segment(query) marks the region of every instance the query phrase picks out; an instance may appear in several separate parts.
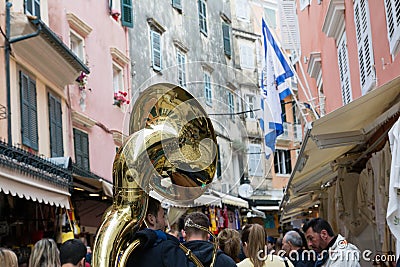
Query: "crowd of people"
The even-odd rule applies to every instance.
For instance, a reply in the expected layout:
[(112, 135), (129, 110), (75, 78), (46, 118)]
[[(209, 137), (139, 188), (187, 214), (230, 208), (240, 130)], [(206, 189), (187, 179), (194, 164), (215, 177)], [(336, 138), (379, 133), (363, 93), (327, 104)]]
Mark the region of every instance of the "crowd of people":
[[(146, 228), (136, 232), (134, 238), (140, 240), (140, 246), (130, 254), (127, 263), (127, 267), (153, 266), (174, 266), (257, 267), (314, 267), (327, 266), (356, 267), (360, 266), (359, 258), (340, 257), (343, 255), (357, 255), (359, 251), (357, 247), (347, 242), (342, 235), (334, 233), (329, 223), (321, 218), (315, 218), (305, 223), (301, 229), (294, 229), (289, 231), (279, 240), (266, 235), (264, 227), (258, 224), (247, 224), (239, 231), (228, 228), (221, 231), (216, 238), (209, 229), (210, 225), (209, 219), (204, 213), (198, 212), (189, 213), (184, 220), (184, 228), (181, 234), (175, 231), (168, 233), (164, 231), (167, 224), (164, 211), (159, 201), (150, 197), (145, 218)], [(58, 246), (53, 239), (44, 238), (38, 241), (32, 249), (27, 267), (90, 267), (90, 253), (82, 241), (78, 239), (71, 239)], [(9, 267), (19, 267), (16, 254), (10, 249), (0, 248), (0, 266)]]

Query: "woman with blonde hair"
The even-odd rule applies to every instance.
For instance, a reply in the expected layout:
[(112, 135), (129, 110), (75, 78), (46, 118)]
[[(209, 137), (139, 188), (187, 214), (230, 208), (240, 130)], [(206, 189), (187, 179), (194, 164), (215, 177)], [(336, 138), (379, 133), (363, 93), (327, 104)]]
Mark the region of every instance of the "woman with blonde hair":
[(18, 260), (16, 255), (12, 250), (4, 248), (0, 248), (0, 266), (5, 267), (18, 267)]
[(239, 262), (238, 256), (240, 252), (240, 235), (238, 231), (233, 229), (226, 228), (219, 233), (217, 237), (217, 240), (220, 251), (221, 250), (227, 255), (230, 257), (237, 263)]
[(237, 264), (238, 267), (293, 267), (293, 264), (288, 260), (278, 256), (277, 255), (267, 254), (267, 250), (265, 242), (265, 231), (262, 225), (256, 224), (248, 224), (242, 229), (241, 238), (243, 249), (246, 259)]
[(57, 245), (53, 239), (42, 239), (37, 242), (32, 250), (29, 261), (29, 267), (61, 267), (59, 251)]

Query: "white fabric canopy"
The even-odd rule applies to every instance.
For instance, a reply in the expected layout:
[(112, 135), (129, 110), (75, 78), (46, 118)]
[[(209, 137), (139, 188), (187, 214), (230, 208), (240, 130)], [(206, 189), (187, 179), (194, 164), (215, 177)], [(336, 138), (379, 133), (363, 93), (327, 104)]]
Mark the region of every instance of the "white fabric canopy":
[(212, 193), (221, 198), (222, 203), (235, 206), (248, 208), (249, 206), (248, 202), (245, 200), (228, 194), (219, 192), (211, 189)]
[(19, 172), (6, 168), (0, 168), (0, 191), (2, 191), (6, 194), (10, 194), (13, 196), (17, 196), (42, 203), (59, 206), (68, 209), (70, 208), (69, 201), (70, 194), (68, 188), (64, 188), (40, 179), (35, 178), (24, 173)]

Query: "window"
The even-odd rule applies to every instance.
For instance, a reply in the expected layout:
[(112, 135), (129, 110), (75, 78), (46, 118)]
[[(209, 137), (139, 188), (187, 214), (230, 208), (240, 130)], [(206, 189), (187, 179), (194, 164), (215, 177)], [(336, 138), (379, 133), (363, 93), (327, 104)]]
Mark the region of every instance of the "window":
[(49, 110), (49, 114), (50, 136), (50, 145), (51, 157), (64, 157), (63, 144), (63, 140), (62, 117), (62, 108), (60, 99), (52, 94), (48, 92)]
[(240, 47), (240, 63), (242, 68), (254, 69), (254, 57), (253, 48), (249, 45), (241, 44)]
[(225, 55), (229, 56), (230, 58), (231, 54), (231, 48), (230, 31), (230, 25), (226, 23), (223, 22), (222, 25), (223, 37), (224, 51)]
[(84, 39), (78, 35), (78, 34), (73, 31), (71, 31), (70, 34), (70, 47), (73, 52), (78, 56), (78, 58), (84, 61)]
[(172, 0), (172, 6), (180, 12), (182, 12), (182, 7), (181, 0)]
[(292, 170), (291, 162), (290, 151), (288, 150), (278, 150), (280, 149), (276, 150), (274, 157), (274, 163), (275, 173), (278, 174), (290, 174)]
[(276, 11), (274, 9), (268, 8), (264, 8), (264, 13), (266, 22), (269, 28), (276, 29), (277, 24), (276, 19)]
[(282, 110), (281, 116), (282, 122), (287, 122), (286, 113), (286, 107), (285, 107), (286, 105), (284, 100), (282, 100), (280, 101), (281, 105), (281, 112)]
[(35, 150), (38, 150), (38, 132), (37, 109), (37, 104), (36, 85), (35, 80), (20, 70), (20, 83), (21, 105), (21, 124), (22, 144)]
[(234, 98), (233, 94), (229, 91), (227, 93), (228, 103), (228, 107), (230, 115), (230, 118), (233, 119), (234, 117), (235, 110), (234, 105)]
[(154, 70), (159, 71), (162, 69), (162, 58), (161, 35), (159, 32), (152, 30), (151, 31), (151, 40), (152, 62), (152, 66)]
[(396, 0), (385, 0), (386, 19), (387, 23), (388, 38), (389, 40), (390, 51), (392, 55), (396, 55), (398, 53), (400, 46), (400, 1)]
[(89, 159), (89, 149), (88, 134), (81, 131), (77, 129), (73, 129), (74, 140), (75, 160), (77, 165), (81, 168), (88, 171), (90, 170)]
[(338, 61), (340, 77), (343, 104), (347, 104), (351, 102), (352, 100), (352, 96), (350, 80), (350, 74), (349, 67), (347, 50), (346, 33), (344, 32), (338, 44)]
[(208, 105), (212, 105), (212, 91), (211, 82), (211, 78), (209, 73), (204, 73), (204, 86), (206, 102)]
[(178, 74), (178, 84), (183, 87), (186, 87), (186, 73), (185, 69), (186, 67), (185, 62), (186, 64), (186, 58), (185, 54), (178, 50), (177, 52), (177, 56)]
[(205, 0), (198, 0), (199, 15), (199, 19), (200, 31), (207, 36), (207, 31), (206, 6)]
[(363, 95), (368, 92), (373, 86), (375, 82), (375, 74), (373, 66), (374, 62), (372, 44), (371, 31), (368, 1), (362, 0), (356, 0), (354, 4), (354, 16), (356, 28), (356, 32), (358, 52), (359, 65), (360, 71), (360, 82)]
[(248, 147), (248, 174), (254, 176), (262, 176), (263, 174), (263, 169), (261, 163), (261, 153), (262, 155), (261, 149), (261, 145), (255, 144), (250, 144)]
[(255, 96), (253, 95), (246, 95), (246, 99), (247, 109), (246, 111), (250, 111), (251, 109), (251, 112), (246, 113), (247, 115), (248, 113), (247, 118), (254, 119), (255, 117), (255, 115), (253, 111), (255, 108)]
[(219, 179), (223, 178), (221, 177), (222, 173), (221, 159), (220, 150), (220, 146), (218, 143), (217, 147), (218, 151), (217, 162), (217, 169), (216, 167), (217, 171), (216, 169), (217, 174), (217, 178)]
[(247, 0), (236, 0), (235, 5), (236, 3), (236, 15), (238, 19), (244, 20), (248, 21), (249, 19), (249, 8), (248, 10), (249, 5), (247, 2)]
[[(121, 22), (122, 26), (133, 28), (133, 15), (132, 0), (121, 0), (121, 7), (122, 5), (121, 14)], [(118, 0), (114, 0), (116, 1)]]
[[(295, 51), (300, 49), (300, 39), (298, 21), (297, 13), (296, 8), (296, 1), (279, 1), (279, 18), (284, 19), (280, 24), (280, 28), (281, 42), (283, 50)], [(276, 13), (272, 9), (270, 14), (271, 20), (275, 21), (275, 27), (276, 25), (276, 15), (272, 15), (272, 12)]]
[(29, 15), (35, 16), (40, 19), (41, 18), (40, 11), (40, 0), (25, 0), (25, 13)]
[(113, 91), (114, 93), (118, 93), (120, 91), (124, 92), (123, 74), (122, 68), (117, 65), (118, 64), (113, 64)]

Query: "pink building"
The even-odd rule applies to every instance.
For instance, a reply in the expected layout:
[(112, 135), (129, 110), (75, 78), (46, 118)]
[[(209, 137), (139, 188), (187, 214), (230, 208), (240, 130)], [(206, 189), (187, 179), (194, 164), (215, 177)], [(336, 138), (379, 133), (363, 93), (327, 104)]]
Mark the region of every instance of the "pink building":
[[(281, 222), (300, 225), (305, 218), (320, 216), (328, 220), (332, 225), (335, 231), (343, 234), (361, 249), (384, 252), (395, 251), (395, 233), (383, 233), (390, 228), (390, 224), (386, 219), (386, 213), (388, 208), (389, 182), (393, 174), (389, 171), (392, 157), (388, 142), (388, 132), (399, 118), (400, 72), (400, 59), (398, 54), (400, 46), (400, 17), (398, 1), (390, 0), (375, 1), (359, 0), (332, 0), (328, 1), (297, 1), (297, 11), (300, 30), (301, 48), (297, 69), (304, 88), (299, 89), (300, 103), (306, 103), (303, 110), (311, 114), (309, 107), (314, 108), (321, 117), (316, 119), (309, 117), (312, 122), (305, 129), (305, 137), (294, 169), (291, 175), (281, 206), (282, 211)], [(365, 262), (366, 267), (372, 263)]]

